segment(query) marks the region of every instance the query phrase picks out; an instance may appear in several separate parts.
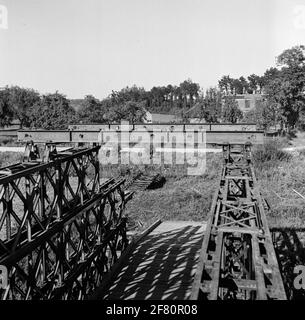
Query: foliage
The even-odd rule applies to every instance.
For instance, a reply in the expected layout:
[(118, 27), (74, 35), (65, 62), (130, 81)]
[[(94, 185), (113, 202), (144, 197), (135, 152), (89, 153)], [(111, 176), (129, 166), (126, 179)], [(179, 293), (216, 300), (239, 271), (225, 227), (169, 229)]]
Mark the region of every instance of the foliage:
[(6, 167), (6, 166), (18, 163), (22, 161), (23, 155), (22, 153), (16, 152), (1, 152), (0, 155), (0, 168)]
[(231, 94), (239, 94), (252, 93), (258, 91), (259, 91), (261, 94), (264, 83), (264, 78), (254, 74), (248, 76), (248, 81), (242, 76), (239, 78), (235, 78), (237, 79), (232, 78), (228, 75), (221, 78), (218, 83), (220, 90), (226, 94), (226, 95)]
[(31, 107), (40, 100), (40, 98), (39, 93), (33, 90), (34, 89), (29, 89), (21, 88), (17, 86), (14, 86), (9, 88), (10, 93), (10, 97), (9, 99), (10, 105), (14, 113), (15, 118), (19, 119), (22, 127), (25, 126), (29, 126), (31, 121), (29, 117), (29, 113), (28, 112)]
[(31, 108), (29, 112), (29, 116), (31, 119), (31, 124), (30, 124), (32, 128), (39, 128), (48, 130), (61, 129), (67, 129), (68, 125), (76, 121), (77, 118), (75, 110), (70, 106), (69, 101), (65, 96), (57, 92), (54, 94), (49, 94), (45, 95)]
[(235, 96), (225, 96), (224, 99), (223, 109), (222, 116), (224, 122), (235, 123), (243, 118), (243, 114), (241, 110), (239, 109), (238, 104), (234, 97)]
[(14, 113), (10, 105), (10, 97), (9, 90), (7, 87), (2, 90), (0, 90), (0, 126), (4, 126), (9, 125), (12, 120), (13, 120), (14, 114)]
[(189, 109), (185, 109), (183, 108), (180, 114), (184, 122), (188, 122), (190, 118), (196, 118), (202, 120), (204, 119), (207, 122), (217, 122), (221, 115), (222, 97), (221, 92), (216, 88), (210, 88), (206, 90), (205, 95), (202, 93), (196, 100), (193, 107)]
[(128, 102), (119, 103), (121, 104), (112, 106), (107, 114), (107, 120), (110, 122), (120, 122), (121, 120), (125, 120), (131, 123), (143, 122), (144, 119), (145, 121), (146, 112), (144, 106), (144, 102), (126, 101)]
[(93, 96), (91, 95), (87, 95), (81, 103), (81, 104), (78, 111), (78, 118), (81, 124), (82, 123), (104, 123), (105, 121), (105, 111), (101, 102)]
[(262, 101), (258, 100), (256, 104), (255, 108), (249, 111), (244, 115), (243, 122), (250, 123), (256, 123), (261, 130), (268, 130), (271, 126), (275, 126), (278, 121), (280, 117), (279, 111), (276, 105), (274, 104), (269, 103), (266, 100)]
[(305, 108), (305, 63), (304, 65), (305, 57), (305, 46), (296, 46), (283, 52), (277, 59), (277, 65), (282, 69), (275, 73), (275, 77), (269, 80), (266, 86), (266, 91), (269, 101), (277, 106), (281, 113), (283, 122), (288, 126), (289, 130), (293, 129), (298, 122), (300, 114)]
[(110, 94), (111, 101), (115, 103), (115, 104), (119, 104), (124, 103), (130, 101), (140, 102), (146, 99), (146, 92), (144, 88), (135, 86), (130, 87), (126, 87), (119, 91), (112, 91), (111, 96)]
[(249, 88), (251, 93), (259, 91), (257, 92), (261, 93), (262, 91), (262, 90), (264, 82), (264, 78), (254, 74), (251, 74), (248, 78)]
[(253, 158), (255, 162), (255, 163), (259, 163), (270, 162), (274, 164), (279, 161), (287, 161), (291, 158), (291, 154), (287, 152), (282, 150), (282, 145), (280, 141), (275, 139), (274, 140), (266, 142), (262, 145), (257, 146), (256, 148), (253, 152)]
[(105, 99), (101, 100), (89, 95), (82, 99), (68, 100), (58, 93), (46, 95), (42, 97), (35, 90), (16, 87), (6, 87), (0, 91), (0, 126), (7, 125), (14, 119), (19, 119), (22, 126), (50, 129), (65, 129), (69, 123), (79, 121), (86, 123), (108, 123), (120, 121), (124, 119), (133, 122), (143, 121), (146, 111), (161, 113), (165, 112), (180, 115), (186, 122), (192, 117), (203, 119), (208, 122), (216, 122), (223, 118), (223, 120), (235, 123), (243, 117), (233, 98), (225, 98), (223, 111), (221, 107), (223, 96), (238, 95), (256, 92), (263, 93), (267, 100), (266, 104), (259, 105), (253, 110), (246, 114), (245, 120), (257, 122), (262, 128), (266, 129), (275, 122), (280, 123), (282, 128), (287, 127), (290, 131), (297, 126), (305, 129), (305, 46), (296, 46), (286, 50), (277, 57), (277, 67), (268, 68), (262, 76), (252, 74), (247, 77), (232, 78), (228, 75), (223, 76), (218, 82), (219, 90), (212, 88), (203, 93), (198, 84), (189, 79), (182, 82), (177, 86), (170, 84), (166, 86), (155, 86), (150, 90), (146, 90), (142, 87), (133, 86), (124, 88), (119, 91), (114, 91)]
[(224, 76), (219, 80), (218, 84), (221, 91), (226, 93), (226, 94), (230, 93), (233, 94), (233, 84), (234, 80), (232, 77), (231, 79), (229, 75), (228, 76)]
[(289, 132), (298, 125), (300, 127), (305, 127), (305, 64), (305, 46), (299, 45), (283, 51), (277, 58), (277, 68), (273, 67), (266, 70), (263, 76), (252, 74), (247, 77), (248, 81), (242, 77), (235, 79), (228, 76), (223, 76), (219, 81), (219, 87), (221, 91), (227, 95), (231, 94), (254, 93), (264, 93), (267, 98), (268, 107), (261, 106), (247, 114), (246, 119), (253, 119), (264, 128), (276, 122), (281, 124), (282, 128), (287, 127)]

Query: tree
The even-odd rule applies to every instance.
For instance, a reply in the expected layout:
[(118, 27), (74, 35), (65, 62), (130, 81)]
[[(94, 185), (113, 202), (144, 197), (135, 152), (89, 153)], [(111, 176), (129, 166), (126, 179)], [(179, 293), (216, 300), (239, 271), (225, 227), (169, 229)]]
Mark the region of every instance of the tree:
[(188, 79), (181, 83), (180, 84), (180, 91), (182, 95), (183, 99), (183, 107), (191, 107), (193, 106), (194, 98), (197, 98), (199, 94), (199, 84), (195, 83), (193, 83), (191, 79)]
[(112, 91), (111, 95), (110, 96), (111, 100), (116, 103), (121, 103), (129, 101), (133, 101), (140, 102), (146, 99), (146, 92), (144, 88), (138, 87), (135, 85), (131, 86), (133, 87), (128, 87), (128, 86), (124, 88), (119, 91)]
[(243, 94), (243, 88), (244, 90), (243, 83), (239, 80), (241, 79), (234, 79), (232, 84), (233, 86), (233, 88), (235, 92), (235, 94)]
[(14, 117), (19, 119), (20, 123), (21, 123), (21, 127), (26, 126), (30, 126), (31, 120), (29, 116), (29, 111), (32, 106), (40, 100), (40, 98), (39, 93), (33, 90), (34, 89), (29, 89), (21, 88), (17, 86), (14, 86), (9, 88), (9, 102), (14, 113)]
[(87, 95), (84, 99), (79, 110), (78, 109), (78, 114), (79, 120), (83, 123), (104, 123), (105, 121), (105, 115), (106, 111), (100, 101), (93, 96), (91, 95)]
[(182, 109), (179, 113), (184, 122), (188, 122), (189, 118), (197, 118), (201, 120), (205, 120), (207, 122), (217, 122), (221, 115), (221, 99), (222, 99), (220, 91), (215, 88), (210, 88), (206, 90), (205, 96), (203, 93), (199, 95), (193, 107), (187, 110)]
[(249, 89), (249, 84), (247, 80), (242, 76), (239, 78), (240, 83), (242, 86), (242, 93), (247, 93)]
[(123, 120), (129, 121), (129, 123), (143, 122), (144, 121), (146, 116), (146, 112), (144, 106), (144, 102), (140, 102), (128, 101), (127, 102), (117, 105), (113, 105), (107, 113), (106, 116), (107, 121), (111, 123), (112, 122), (119, 122)]
[(260, 77), (257, 75), (253, 74), (249, 76), (248, 75), (249, 87), (250, 88), (252, 92), (256, 92), (258, 89), (260, 81)]
[(290, 49), (284, 50), (277, 58), (277, 65), (284, 67), (286, 67), (292, 69), (296, 69), (303, 68), (305, 65), (305, 48), (304, 44), (299, 46), (295, 46)]
[(261, 130), (268, 130), (271, 126), (275, 126), (278, 122), (280, 119), (280, 112), (276, 104), (271, 104), (266, 101), (267, 100), (262, 101), (258, 100), (256, 104), (255, 108), (249, 111), (244, 115), (243, 122), (255, 122)]
[(234, 79), (232, 78), (228, 75), (229, 76), (224, 76), (219, 80), (218, 84), (221, 91), (226, 93), (227, 94), (231, 93), (232, 95), (233, 93), (233, 85)]
[(221, 116), (222, 102), (222, 96), (220, 91), (215, 88), (210, 88), (206, 90), (206, 91), (204, 99), (205, 103), (204, 117), (205, 121), (210, 122), (218, 122), (218, 120)]
[(272, 68), (267, 69), (264, 74), (263, 77), (264, 80), (263, 80), (266, 85), (268, 82), (273, 80), (279, 77), (280, 75), (280, 70), (276, 69), (278, 68), (270, 67)]
[(45, 129), (49, 130), (60, 129), (67, 129), (68, 125), (74, 122), (76, 122), (77, 118), (75, 110), (70, 106), (69, 102), (64, 95), (60, 94), (57, 92), (54, 94), (48, 94), (43, 96), (41, 100), (36, 103), (30, 110), (29, 115), (31, 118), (31, 127)]
[(241, 110), (239, 109), (238, 104), (234, 97), (232, 96), (225, 96), (224, 99), (222, 115), (224, 122), (235, 123), (243, 118), (243, 114)]
[(10, 124), (13, 119), (14, 115), (14, 112), (12, 108), (11, 109), (10, 99), (10, 95), (9, 88), (7, 87), (1, 90), (0, 91), (0, 126), (5, 126)]
[(279, 72), (274, 72), (276, 76), (267, 82), (265, 89), (269, 102), (278, 106), (281, 112), (282, 118), (289, 130), (293, 129), (298, 122), (300, 114), (305, 107), (305, 94), (304, 96), (305, 88), (305, 53), (304, 46), (297, 46), (284, 51), (277, 59), (277, 64), (280, 68)]

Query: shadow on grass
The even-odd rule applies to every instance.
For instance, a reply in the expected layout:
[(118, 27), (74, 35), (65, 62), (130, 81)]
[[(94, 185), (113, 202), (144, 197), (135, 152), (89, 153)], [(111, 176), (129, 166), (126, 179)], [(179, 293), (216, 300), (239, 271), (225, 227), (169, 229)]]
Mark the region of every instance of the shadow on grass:
[(300, 265), (305, 265), (305, 249), (302, 243), (299, 238), (298, 233), (305, 233), (305, 228), (275, 228), (271, 229), (273, 240), (274, 245), (282, 275), (288, 299), (291, 300), (305, 300), (305, 290), (302, 289), (298, 290), (294, 288), (293, 282), (297, 274), (294, 274), (294, 270), (295, 266)]

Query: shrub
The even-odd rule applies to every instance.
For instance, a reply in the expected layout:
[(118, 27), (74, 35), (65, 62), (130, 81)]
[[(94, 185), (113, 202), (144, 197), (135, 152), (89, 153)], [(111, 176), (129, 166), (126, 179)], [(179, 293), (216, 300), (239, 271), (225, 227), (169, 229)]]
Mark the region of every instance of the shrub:
[(282, 149), (283, 145), (280, 141), (275, 139), (276, 140), (269, 141), (264, 144), (257, 147), (253, 152), (253, 160), (257, 163), (272, 162), (283, 161), (287, 161), (291, 159), (291, 155), (287, 152), (283, 150)]

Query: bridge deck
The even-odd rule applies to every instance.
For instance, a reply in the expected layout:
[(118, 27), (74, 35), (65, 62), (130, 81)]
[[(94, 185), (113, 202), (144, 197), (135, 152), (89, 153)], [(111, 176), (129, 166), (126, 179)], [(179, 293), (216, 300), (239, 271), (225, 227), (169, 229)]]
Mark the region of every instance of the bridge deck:
[(139, 300), (154, 299), (160, 300), (163, 299), (187, 299), (190, 297), (193, 279), (196, 269), (206, 224), (197, 222), (187, 221), (166, 221), (161, 224), (138, 243), (123, 263), (119, 271), (109, 286), (107, 291), (101, 294), (98, 298), (118, 300), (135, 299)]

